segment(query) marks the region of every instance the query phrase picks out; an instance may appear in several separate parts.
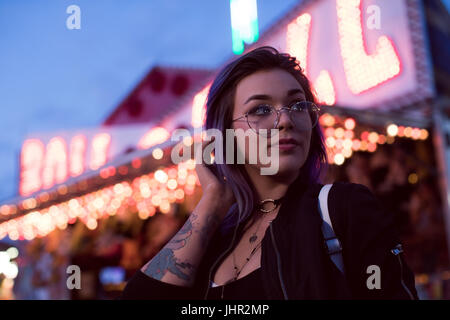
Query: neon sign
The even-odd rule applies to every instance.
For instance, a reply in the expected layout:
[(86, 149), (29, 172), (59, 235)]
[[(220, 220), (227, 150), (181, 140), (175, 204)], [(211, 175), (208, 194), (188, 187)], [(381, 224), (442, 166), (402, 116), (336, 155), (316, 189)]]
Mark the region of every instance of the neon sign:
[(379, 37), (376, 43), (376, 51), (373, 55), (368, 55), (364, 43), (361, 15), (361, 4), (360, 0), (337, 0), (337, 8), (339, 39), (340, 49), (347, 82), (350, 89), (354, 94), (358, 94), (364, 91), (372, 88), (393, 77), (397, 76), (400, 72), (400, 60), (396, 52), (392, 41), (385, 35)]
[(424, 100), (434, 94), (431, 65), (427, 56), (425, 38), (425, 26), (421, 11), (421, 2), (417, 0), (400, 0), (396, 1), (380, 0), (317, 0), (301, 2), (273, 27), (263, 34), (257, 43), (246, 48), (247, 52), (264, 45), (270, 45), (282, 52), (288, 52), (297, 59), (310, 81), (319, 102), (329, 105), (337, 105), (359, 109), (370, 108), (390, 109)]
[(257, 8), (256, 0), (230, 0), (231, 25), (232, 29), (232, 45), (233, 53), (240, 54), (244, 51), (244, 42), (248, 44), (255, 43), (258, 39), (258, 31)]

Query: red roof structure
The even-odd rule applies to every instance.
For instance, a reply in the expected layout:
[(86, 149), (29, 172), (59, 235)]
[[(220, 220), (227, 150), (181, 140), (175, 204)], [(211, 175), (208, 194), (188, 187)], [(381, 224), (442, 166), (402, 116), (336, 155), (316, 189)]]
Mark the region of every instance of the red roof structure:
[(158, 122), (166, 116), (172, 108), (175, 103), (185, 94), (191, 92), (193, 88), (203, 83), (206, 79), (212, 75), (214, 71), (210, 70), (172, 67), (155, 66), (106, 119), (103, 124), (107, 126), (124, 124), (137, 123)]

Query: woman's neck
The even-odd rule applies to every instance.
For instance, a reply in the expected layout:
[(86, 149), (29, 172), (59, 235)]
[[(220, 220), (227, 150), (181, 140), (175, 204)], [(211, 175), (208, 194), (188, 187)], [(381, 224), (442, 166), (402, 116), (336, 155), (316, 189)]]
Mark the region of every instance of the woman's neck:
[(284, 196), (292, 182), (297, 178), (295, 175), (292, 175), (288, 178), (281, 179), (280, 177), (267, 175), (261, 175), (258, 170), (254, 170), (250, 169), (247, 172), (252, 183), (255, 189), (258, 200), (271, 199), (278, 199)]

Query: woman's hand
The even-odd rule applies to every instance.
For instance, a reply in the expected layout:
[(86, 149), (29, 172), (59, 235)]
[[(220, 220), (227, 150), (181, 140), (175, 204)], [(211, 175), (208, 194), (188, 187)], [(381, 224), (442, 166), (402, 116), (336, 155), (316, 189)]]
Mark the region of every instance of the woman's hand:
[(220, 180), (211, 170), (205, 162), (205, 160), (210, 160), (202, 158), (203, 151), (208, 144), (213, 142), (207, 141), (197, 141), (197, 147), (195, 151), (197, 153), (195, 159), (197, 159), (196, 164), (196, 172), (201, 185), (202, 186), (203, 194), (202, 198), (205, 197), (210, 197), (215, 200), (220, 202), (221, 206), (226, 207), (227, 212), (229, 208), (235, 201), (234, 195), (231, 188), (228, 183), (224, 179)]
[[(193, 211), (183, 226), (165, 246), (145, 265), (140, 270), (150, 277), (168, 283), (181, 286), (191, 286), (194, 284), (199, 265), (214, 234), (234, 201), (233, 192), (227, 183), (215, 175), (204, 162), (202, 157), (204, 148), (209, 143), (198, 141), (197, 149), (193, 143), (191, 146), (191, 159), (193, 154), (192, 149), (197, 152), (197, 159), (202, 161), (196, 161), (196, 172), (203, 191), (203, 195)], [(131, 296), (133, 294), (126, 293), (124, 294)], [(184, 151), (185, 147), (180, 150)]]

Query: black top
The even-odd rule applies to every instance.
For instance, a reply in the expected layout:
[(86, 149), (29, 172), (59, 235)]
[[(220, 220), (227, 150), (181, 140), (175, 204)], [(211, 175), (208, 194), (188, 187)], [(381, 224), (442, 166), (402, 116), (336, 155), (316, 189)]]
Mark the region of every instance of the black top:
[(261, 272), (261, 268), (259, 268), (245, 276), (241, 278), (224, 285), (209, 288), (208, 299), (215, 300), (267, 300), (268, 298), (265, 294), (262, 282)]
[[(270, 300), (343, 299), (417, 299), (417, 292), (414, 285), (414, 275), (401, 254), (392, 251), (399, 243), (398, 235), (393, 214), (384, 210), (367, 187), (359, 184), (335, 182), (329, 193), (328, 204), (330, 216), (336, 235), (342, 243), (345, 274), (341, 273), (333, 263), (326, 251), (321, 227), (323, 222), (318, 211), (318, 196), (322, 185), (313, 183), (303, 187), (294, 183), (290, 187), (277, 215), (262, 240), (261, 251), (260, 285), (264, 288), (264, 292), (256, 289), (257, 282), (251, 282), (258, 274), (248, 275), (248, 279), (243, 278), (232, 286), (244, 286), (246, 282), (252, 292), (242, 293), (246, 299), (251, 299), (254, 292), (263, 292)], [(186, 287), (169, 284), (147, 276), (140, 271), (135, 274), (124, 289), (121, 299), (204, 299), (215, 262), (230, 246), (232, 242), (234, 229), (223, 228), (216, 231), (208, 245), (205, 253), (199, 264), (194, 283), (191, 287)], [(373, 290), (367, 285), (369, 275), (367, 271), (370, 265), (378, 265), (381, 271), (381, 289)], [(226, 286), (223, 297), (228, 299), (228, 293), (232, 294)]]

